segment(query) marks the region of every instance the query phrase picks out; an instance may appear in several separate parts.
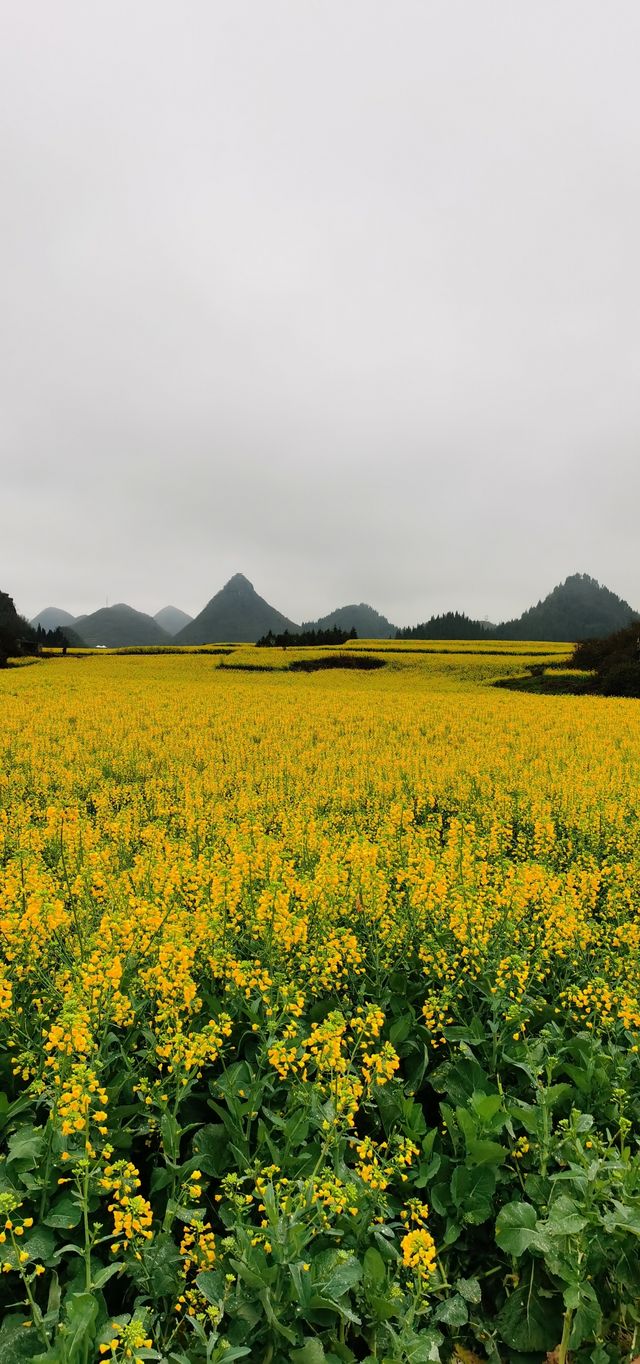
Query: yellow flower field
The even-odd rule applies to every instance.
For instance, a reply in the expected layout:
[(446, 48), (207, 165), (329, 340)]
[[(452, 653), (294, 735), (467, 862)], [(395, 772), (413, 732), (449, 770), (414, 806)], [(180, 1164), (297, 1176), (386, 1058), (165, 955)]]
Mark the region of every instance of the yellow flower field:
[(450, 651), (366, 646), (386, 660), (380, 671), (288, 672), (299, 651), (234, 649), (232, 654), (71, 655), (0, 674), (0, 1025), (2, 1029), (0, 1359), (213, 1361), (244, 1356), (270, 1364), (367, 1359), (417, 1364), (469, 1349), (489, 1360), (544, 1357), (548, 1349), (600, 1364), (634, 1357), (640, 1326), (640, 1164), (636, 1139), (640, 1114), (640, 709), (636, 701), (510, 693), (490, 683), (568, 654), (562, 646)]

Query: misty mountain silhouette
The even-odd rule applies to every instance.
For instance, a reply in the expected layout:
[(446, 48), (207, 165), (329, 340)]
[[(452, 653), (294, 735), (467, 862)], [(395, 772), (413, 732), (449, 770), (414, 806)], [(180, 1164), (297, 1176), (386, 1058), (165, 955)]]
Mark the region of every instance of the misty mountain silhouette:
[[(166, 606), (154, 618), (123, 603), (76, 617), (60, 608), (47, 607), (30, 623), (48, 628), (75, 626), (86, 644), (117, 647), (174, 643), (195, 645), (219, 642), (254, 642), (270, 632), (276, 635), (288, 632), (355, 628), (360, 639), (390, 638), (396, 630), (386, 617), (366, 603), (343, 606), (314, 621), (299, 626), (263, 599), (244, 575), (238, 572), (215, 594), (195, 619), (173, 606)], [(494, 626), (451, 612), (397, 632), (404, 638), (465, 638), (570, 642), (606, 636), (640, 618), (629, 603), (587, 574), (575, 573), (519, 617)]]
[(312, 622), (303, 622), (302, 631), (328, 630), (335, 627), (348, 632), (354, 627), (359, 638), (369, 639), (394, 637), (396, 629), (385, 616), (366, 603), (360, 603), (337, 608), (324, 617)]
[(254, 642), (270, 631), (276, 634), (286, 631), (296, 632), (301, 628), (278, 611), (257, 594), (253, 586), (243, 574), (237, 572), (207, 604), (197, 617), (181, 630), (175, 638), (177, 644), (199, 644), (221, 642)]
[(155, 614), (153, 618), (160, 627), (172, 636), (177, 635), (179, 631), (192, 621), (193, 618), (187, 613), (176, 607), (169, 605), (163, 608)]
[(491, 633), (495, 638), (540, 641), (574, 641), (608, 635), (629, 625), (638, 615), (629, 604), (589, 575), (577, 573), (569, 576), (563, 583), (555, 587), (542, 601), (527, 610), (518, 618), (498, 625)]
[(110, 607), (105, 607), (83, 617), (77, 621), (82, 638), (89, 647), (104, 645), (108, 647), (119, 647), (169, 644), (172, 640), (170, 635), (150, 616), (136, 610), (123, 602)]
[(36, 629), (39, 625), (46, 630), (54, 630), (59, 626), (70, 626), (74, 624), (75, 618), (72, 614), (61, 608), (49, 606), (40, 611), (30, 622)]

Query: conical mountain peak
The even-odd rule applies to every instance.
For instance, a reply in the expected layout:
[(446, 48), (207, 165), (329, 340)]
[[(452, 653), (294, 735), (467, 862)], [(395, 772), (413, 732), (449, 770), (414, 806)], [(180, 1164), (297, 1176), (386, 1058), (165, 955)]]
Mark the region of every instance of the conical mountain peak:
[(270, 631), (275, 634), (299, 631), (300, 627), (275, 609), (258, 594), (249, 580), (242, 573), (236, 573), (207, 604), (199, 615), (178, 634), (177, 641), (184, 644), (200, 644), (220, 642), (254, 642)]
[(253, 593), (255, 590), (252, 583), (241, 573), (236, 573), (229, 579), (222, 590), (226, 592), (227, 590), (237, 591), (248, 591)]

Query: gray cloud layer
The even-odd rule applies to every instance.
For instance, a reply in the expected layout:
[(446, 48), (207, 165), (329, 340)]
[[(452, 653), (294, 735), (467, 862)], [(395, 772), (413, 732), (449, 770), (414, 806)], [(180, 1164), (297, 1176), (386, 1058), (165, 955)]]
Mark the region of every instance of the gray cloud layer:
[(640, 89), (637, 78), (640, 14), (637, 0), (384, 0), (57, 0), (3, 0), (0, 52), (0, 457), (3, 463), (0, 583), (30, 615), (49, 602), (77, 612), (122, 599), (153, 612), (169, 600), (193, 612), (237, 569), (294, 619), (321, 613), (342, 601), (367, 599), (402, 624), (451, 606), (499, 619), (519, 612), (572, 570), (590, 571), (640, 607), (637, 511), (640, 500)]

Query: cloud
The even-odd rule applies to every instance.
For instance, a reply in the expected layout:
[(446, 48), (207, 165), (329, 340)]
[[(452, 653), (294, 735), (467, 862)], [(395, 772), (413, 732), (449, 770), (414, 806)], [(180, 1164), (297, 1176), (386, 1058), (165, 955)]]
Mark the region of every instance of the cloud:
[(517, 614), (572, 570), (590, 571), (640, 606), (634, 514), (640, 492), (640, 346), (638, 342), (640, 195), (635, 171), (640, 145), (636, 65), (640, 12), (632, 0), (620, 0), (613, 17), (597, 0), (548, 0), (531, 7), (467, 0), (349, 0), (194, 3), (154, 0), (86, 7), (77, 0), (35, 1), (7, 14), (0, 60), (0, 164), (2, 169), (0, 386), (3, 523), (0, 582), (30, 614), (49, 601), (79, 612), (118, 598), (152, 611), (170, 600), (194, 612), (237, 569), (292, 618), (311, 617), (343, 601), (365, 598), (401, 624), (453, 606), (498, 619)]

